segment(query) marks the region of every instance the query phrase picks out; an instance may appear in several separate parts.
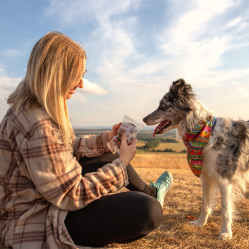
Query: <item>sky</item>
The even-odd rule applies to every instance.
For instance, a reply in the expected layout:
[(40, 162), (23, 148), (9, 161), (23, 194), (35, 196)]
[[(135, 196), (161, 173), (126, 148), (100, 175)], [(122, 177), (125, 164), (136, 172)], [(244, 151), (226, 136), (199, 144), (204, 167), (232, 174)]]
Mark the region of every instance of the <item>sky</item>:
[(215, 116), (222, 116), (236, 119), (241, 118), (249, 121), (249, 0), (243, 0), (34, 0), (0, 0), (0, 119), (4, 116), (8, 108), (5, 100), (25, 76), (26, 68), (30, 53), (34, 45), (42, 36), (51, 31), (57, 31), (61, 32), (80, 44), (85, 49), (87, 56), (86, 68), (87, 72), (84, 81), (84, 89), (78, 89), (75, 95), (67, 101), (70, 119), (73, 127), (111, 126), (122, 121), (125, 114), (140, 122), (148, 114), (158, 107), (159, 101), (168, 90), (173, 81), (183, 78), (187, 83), (191, 84), (196, 96), (207, 106), (213, 110)]

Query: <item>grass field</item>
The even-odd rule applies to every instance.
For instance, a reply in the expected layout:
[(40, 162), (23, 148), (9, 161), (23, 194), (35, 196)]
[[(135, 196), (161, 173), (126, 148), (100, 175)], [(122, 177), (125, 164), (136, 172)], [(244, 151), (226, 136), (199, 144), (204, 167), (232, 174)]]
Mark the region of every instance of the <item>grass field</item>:
[[(139, 152), (133, 160), (132, 164), (136, 169), (142, 179), (148, 183), (157, 179), (160, 174), (167, 170), (173, 174), (174, 182), (171, 189), (165, 199), (165, 204), (163, 209), (164, 217), (159, 227), (154, 231), (145, 237), (135, 242), (128, 244), (113, 244), (108, 246), (108, 248), (137, 249), (157, 248), (166, 249), (166, 248), (173, 249), (200, 249), (204, 248), (227, 249), (249, 249), (249, 198), (242, 199), (237, 205), (239, 213), (233, 225), (233, 240), (223, 241), (218, 240), (218, 236), (221, 227), (220, 204), (220, 196), (217, 197), (217, 204), (212, 215), (209, 219), (208, 224), (200, 228), (189, 225), (188, 216), (192, 216), (197, 218), (200, 212), (202, 195), (200, 180), (191, 173), (186, 161), (186, 154), (180, 153), (147, 153)], [(0, 242), (0, 249), (6, 248)]]
[(180, 143), (160, 143), (159, 146), (156, 147), (155, 150), (159, 150), (172, 149), (174, 151), (179, 152), (186, 149), (186, 148), (182, 141), (178, 142)]
[(188, 215), (197, 218), (200, 213), (202, 195), (201, 188), (201, 183), (199, 179), (193, 175), (189, 169), (179, 169), (174, 169), (161, 166), (160, 168), (153, 167), (161, 163), (155, 161), (155, 164), (145, 168), (136, 167), (136, 163), (134, 159), (133, 164), (139, 174), (146, 182), (155, 181), (162, 172), (168, 170), (173, 174), (174, 180), (172, 187), (165, 199), (165, 204), (163, 209), (164, 217), (159, 227), (144, 238), (132, 243), (126, 245), (118, 244), (109, 245), (110, 248), (134, 249), (147, 248), (175, 249), (177, 248), (181, 249), (185, 248), (192, 249), (212, 248), (219, 249), (249, 249), (249, 226), (249, 199), (245, 198), (238, 203), (237, 206), (239, 213), (233, 225), (233, 239), (225, 241), (218, 240), (218, 236), (221, 226), (221, 219), (220, 212), (221, 208), (220, 203), (220, 197), (217, 195), (217, 204), (211, 216), (208, 221), (208, 224), (201, 228), (193, 226), (189, 224)]
[(140, 152), (142, 153), (137, 153), (135, 158), (133, 159), (132, 164), (137, 168), (157, 168), (178, 169), (189, 169), (189, 167), (186, 160), (186, 154), (180, 153), (166, 153), (156, 152), (152, 153), (146, 152), (147, 153)]
[[(166, 149), (171, 149), (176, 152), (181, 152), (182, 150), (186, 150), (186, 148), (182, 141), (179, 141), (179, 143), (160, 143), (156, 148), (155, 146), (154, 150), (160, 150), (162, 151)], [(137, 147), (141, 147), (145, 145), (146, 143), (147, 142), (138, 140), (137, 143)]]

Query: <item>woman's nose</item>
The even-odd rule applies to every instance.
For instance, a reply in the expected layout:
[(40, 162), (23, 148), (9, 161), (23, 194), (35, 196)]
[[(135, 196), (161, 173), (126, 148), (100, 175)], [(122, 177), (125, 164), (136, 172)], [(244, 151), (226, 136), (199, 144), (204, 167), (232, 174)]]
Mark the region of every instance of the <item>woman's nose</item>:
[(84, 87), (83, 80), (84, 79), (81, 79), (77, 86), (77, 87), (82, 88)]

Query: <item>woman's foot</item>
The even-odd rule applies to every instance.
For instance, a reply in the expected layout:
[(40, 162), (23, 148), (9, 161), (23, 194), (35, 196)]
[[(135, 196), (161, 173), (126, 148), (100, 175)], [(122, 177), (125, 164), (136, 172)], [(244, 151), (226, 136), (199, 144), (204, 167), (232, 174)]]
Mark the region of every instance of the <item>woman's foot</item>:
[(156, 198), (160, 203), (163, 208), (165, 194), (167, 193), (171, 186), (173, 182), (173, 177), (171, 173), (166, 171), (160, 176), (156, 182), (156, 183), (151, 182), (150, 186), (156, 188), (157, 191)]

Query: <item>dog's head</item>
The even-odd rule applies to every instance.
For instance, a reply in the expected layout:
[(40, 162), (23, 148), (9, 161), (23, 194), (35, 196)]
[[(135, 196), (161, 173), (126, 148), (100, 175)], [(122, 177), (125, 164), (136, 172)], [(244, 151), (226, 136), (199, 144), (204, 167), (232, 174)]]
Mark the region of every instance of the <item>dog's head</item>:
[(193, 106), (194, 93), (193, 93), (191, 85), (185, 83), (184, 79), (180, 79), (174, 82), (173, 82), (170, 88), (169, 92), (164, 95), (159, 104), (159, 107), (153, 112), (144, 118), (143, 121), (148, 125), (154, 125), (159, 123), (154, 132), (153, 137), (157, 134), (163, 134), (172, 129), (177, 128), (182, 120), (186, 119), (187, 115), (192, 110)]

